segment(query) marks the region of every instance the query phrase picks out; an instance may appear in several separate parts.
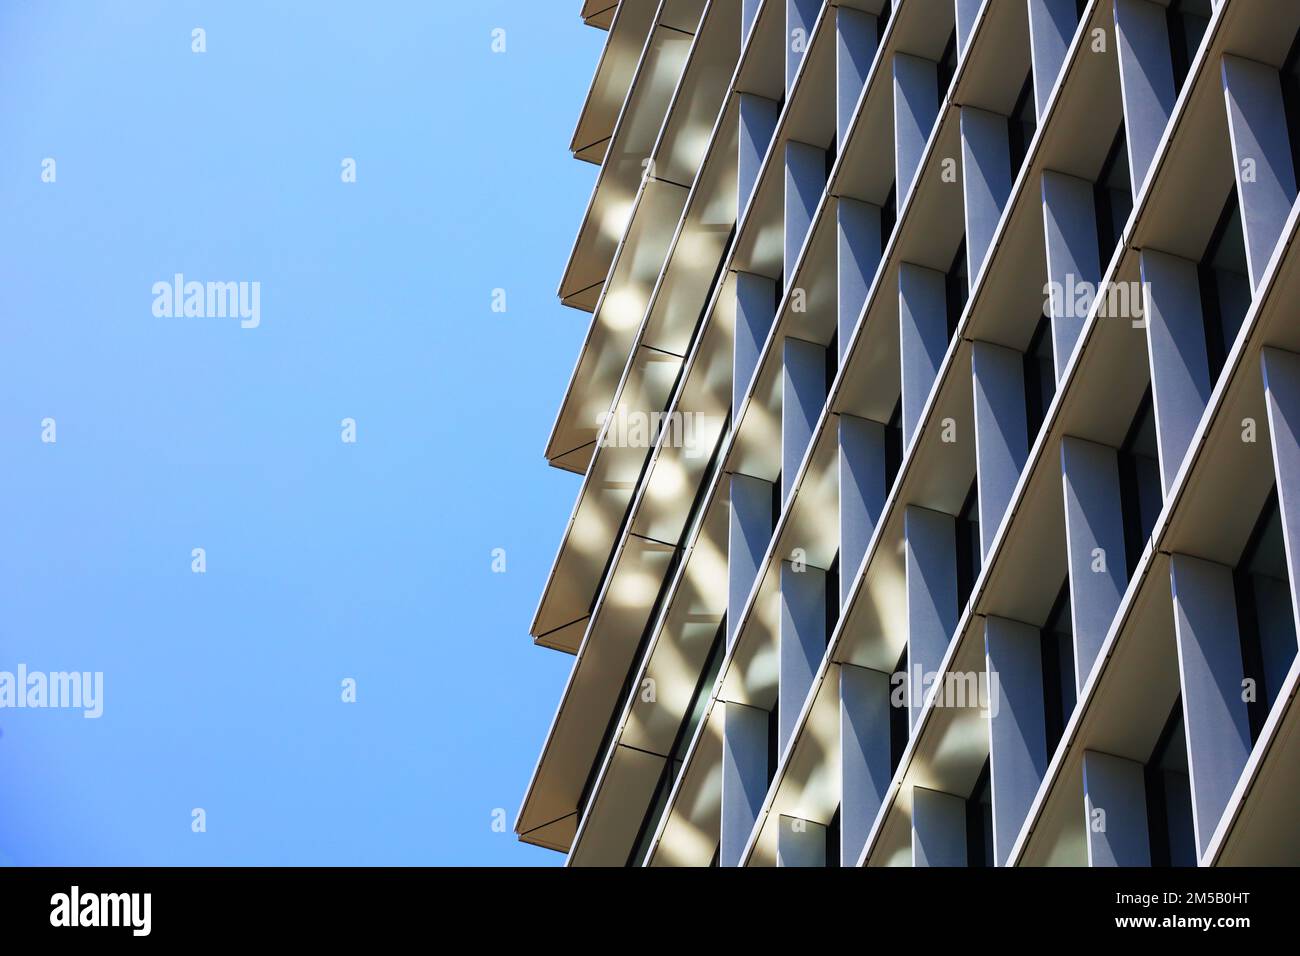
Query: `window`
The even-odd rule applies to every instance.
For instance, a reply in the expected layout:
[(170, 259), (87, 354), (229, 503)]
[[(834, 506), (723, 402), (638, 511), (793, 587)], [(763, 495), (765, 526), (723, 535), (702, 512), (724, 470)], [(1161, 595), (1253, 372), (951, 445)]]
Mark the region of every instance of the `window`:
[(964, 610), (972, 592), (982, 564), (982, 556), (979, 527), (977, 479), (971, 484), (967, 497), (955, 522), (957, 581), (957, 607), (959, 615)]
[(1014, 181), (1026, 157), (1028, 148), (1036, 131), (1036, 118), (1032, 69), (1027, 76), (1012, 112), (1007, 121), (1009, 146), (1010, 174), (1012, 181)]
[(892, 13), (892, 5), (891, 0), (884, 0), (880, 12), (877, 17), (878, 33), (877, 38), (878, 42), (883, 37), (886, 26)]
[(886, 489), (887, 496), (901, 469), (902, 457), (901, 398), (900, 395), (885, 429)]
[(840, 575), (846, 573), (851, 576), (856, 572), (856, 568), (850, 569), (840, 569), (840, 555), (837, 551), (825, 576), (825, 645), (829, 646), (830, 640), (840, 616)]
[(1127, 575), (1131, 578), (1163, 504), (1163, 496), (1151, 395), (1149, 387), (1140, 404), (1124, 443), (1118, 455), (1122, 516), (1125, 542)]
[(1026, 407), (1027, 443), (1032, 446), (1040, 430), (1055, 393), (1055, 369), (1050, 319), (1040, 315), (1026, 351), (1023, 356), (1023, 373)]
[(948, 340), (952, 340), (969, 295), (969, 280), (966, 257), (966, 245), (963, 239), (945, 277), (945, 288)]
[(937, 90), (940, 103), (944, 100), (955, 73), (958, 64), (957, 45), (957, 35), (955, 26), (951, 32), (940, 60), (937, 65)]
[(905, 691), (901, 703), (896, 703), (895, 688), (891, 683), (890, 705), (889, 716), (891, 774), (896, 772), (910, 737), (910, 710), (908, 696), (910, 694), (911, 678), (907, 671), (908, 659), (907, 649), (905, 646), (895, 667), (893, 680), (897, 680), (897, 675), (903, 675), (903, 687)]
[(829, 396), (831, 387), (837, 374), (839, 366), (839, 350), (840, 352), (838, 328), (832, 331), (831, 339), (825, 347), (824, 376), (824, 392), (821, 405), (825, 404), (825, 399)]
[(825, 831), (825, 856), (826, 866), (832, 868), (840, 868), (840, 832), (841, 828), (840, 817), (840, 808), (838, 805)]
[(775, 776), (780, 757), (779, 742), (779, 698), (773, 701), (772, 707), (768, 714), (768, 746), (767, 783), (769, 787)]
[(1041, 650), (1046, 750), (1048, 757), (1055, 751), (1076, 702), (1076, 679), (1074, 661), (1069, 584), (1068, 576), (1041, 631)]
[(966, 800), (967, 867), (990, 867), (994, 866), (990, 774), (990, 763), (987, 758), (970, 796)]
[(1288, 131), (1294, 175), (1300, 181), (1300, 32), (1298, 32), (1280, 74), (1281, 89)]
[(1252, 739), (1257, 740), (1267, 716), (1297, 653), (1297, 643), (1278, 500), (1275, 490), (1266, 501), (1234, 574), (1234, 580), (1244, 676), (1255, 681), (1255, 700), (1247, 703)]
[(1197, 862), (1186, 746), (1180, 699), (1175, 703), (1161, 735), (1145, 767), (1145, 778), (1151, 865), (1157, 867), (1196, 866)]
[(891, 184), (890, 188), (884, 203), (881, 207), (880, 224), (881, 235), (880, 244), (882, 255), (887, 247), (897, 220), (897, 205), (896, 184)]
[(1094, 201), (1100, 265), (1104, 271), (1119, 241), (1122, 230), (1132, 210), (1133, 201), (1129, 172), (1125, 128), (1121, 123), (1094, 188)]
[(1248, 277), (1243, 232), (1236, 192), (1234, 188), (1229, 194), (1204, 256), (1198, 266), (1198, 279), (1206, 341), (1210, 381), (1216, 381), (1251, 303), (1252, 293)]
[(1172, 0), (1166, 10), (1166, 20), (1170, 45), (1175, 91), (1181, 91), (1189, 71), (1191, 62), (1197, 51), (1212, 14), (1210, 0)]

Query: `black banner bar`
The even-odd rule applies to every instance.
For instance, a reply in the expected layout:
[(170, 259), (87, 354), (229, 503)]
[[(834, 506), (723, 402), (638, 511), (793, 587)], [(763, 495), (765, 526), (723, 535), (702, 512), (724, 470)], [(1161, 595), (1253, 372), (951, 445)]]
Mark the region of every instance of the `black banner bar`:
[(661, 940), (675, 927), (715, 919), (734, 932), (760, 937), (778, 930), (783, 907), (825, 909), (825, 929), (843, 932), (860, 922), (873, 940), (888, 937), (979, 942), (1018, 929), (1041, 929), (1057, 941), (1081, 934), (1197, 934), (1223, 942), (1249, 930), (1284, 931), (1294, 923), (1287, 871), (1268, 870), (792, 870), (632, 870), (619, 872), (569, 869), (36, 869), (0, 869), (0, 926), (6, 940), (76, 935), (82, 944), (110, 938), (205, 942), (282, 939), (324, 942), (402, 940), (414, 933), (470, 933), (479, 939), (580, 932), (594, 919), (657, 924)]

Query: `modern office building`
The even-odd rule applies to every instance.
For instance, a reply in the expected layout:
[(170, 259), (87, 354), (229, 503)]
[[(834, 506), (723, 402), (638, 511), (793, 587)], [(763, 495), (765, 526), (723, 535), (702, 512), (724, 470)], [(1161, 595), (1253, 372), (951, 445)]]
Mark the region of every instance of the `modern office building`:
[(583, 481), (531, 628), (536, 643), (573, 656), (573, 668), (516, 823), (520, 839), (564, 852), (573, 866), (1218, 865), (1300, 863), (1300, 717), (1296, 611), (1300, 564), (1300, 217), (1300, 2), (1235, 0), (587, 0), (583, 18), (609, 34), (570, 148), (600, 169), (558, 292), (592, 318), (545, 453)]

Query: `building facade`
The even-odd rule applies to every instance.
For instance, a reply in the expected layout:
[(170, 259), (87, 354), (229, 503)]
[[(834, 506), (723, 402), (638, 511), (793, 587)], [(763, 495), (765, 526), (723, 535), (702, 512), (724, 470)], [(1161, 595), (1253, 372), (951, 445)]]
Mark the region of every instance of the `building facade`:
[(520, 839), (565, 852), (571, 865), (876, 866), (1219, 865), (1300, 863), (1300, 718), (1296, 612), (1300, 532), (1300, 265), (1296, 180), (1300, 148), (1300, 3), (1249, 0), (587, 0), (582, 16), (609, 35), (571, 145), (574, 157), (600, 166), (558, 293), (592, 319), (545, 453), (551, 465), (583, 475), (580, 491), (530, 631), (536, 642), (575, 661), (516, 825)]

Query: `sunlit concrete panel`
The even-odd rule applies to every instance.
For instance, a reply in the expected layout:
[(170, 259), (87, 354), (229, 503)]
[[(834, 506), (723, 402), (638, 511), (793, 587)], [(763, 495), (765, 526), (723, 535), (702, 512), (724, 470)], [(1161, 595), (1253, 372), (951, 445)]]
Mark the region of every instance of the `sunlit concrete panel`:
[(836, 25), (836, 115), (837, 144), (843, 144), (854, 109), (865, 85), (869, 70), (878, 48), (877, 16), (846, 6), (835, 7)]
[(1077, 290), (1097, 287), (1101, 278), (1093, 188), (1092, 182), (1046, 169), (1042, 175), (1041, 191), (1042, 195), (1049, 304), (1055, 376), (1059, 384), (1067, 366), (1087, 316), (1090, 300), (1086, 293), (1081, 297)]
[(822, 0), (784, 0), (786, 9), (785, 78), (785, 87), (787, 96), (793, 88), (795, 78), (811, 39), (817, 16), (822, 4)]
[(1005, 864), (1045, 774), (1047, 762), (1041, 646), (1039, 629), (1020, 622), (989, 616), (985, 622), (985, 644), (989, 689), (990, 778), (991, 782), (994, 859), (997, 866)]
[(840, 726), (842, 790), (840, 828), (842, 866), (854, 865), (860, 856), (888, 789), (892, 774), (889, 730), (890, 710), (890, 674), (846, 664), (840, 664)]
[(1222, 60), (1222, 75), (1238, 197), (1242, 214), (1248, 272), (1252, 289), (1257, 289), (1296, 197), (1297, 189), (1278, 70), (1255, 61), (1225, 54)]
[(1140, 262), (1155, 422), (1163, 491), (1168, 495), (1207, 404), (1211, 387), (1196, 262), (1147, 249), (1140, 254)]
[(1074, 0), (1027, 0), (1027, 7), (1036, 116), (1041, 119), (1051, 92), (1056, 83), (1063, 65), (1070, 41), (1077, 27), (1077, 16)]
[(730, 478), (730, 518), (728, 548), (728, 606), (727, 621), (728, 647), (734, 640), (739, 618), (754, 582), (772, 534), (772, 483), (760, 479), (734, 473)]
[(966, 251), (969, 282), (973, 285), (979, 274), (1010, 192), (1011, 180), (1007, 118), (998, 114), (970, 107), (962, 107), (960, 113), (960, 129), (962, 152), (962, 174), (966, 235)]
[(1117, 450), (1113, 448), (1065, 435), (1061, 443), (1067, 558), (1075, 664), (1076, 689), (1081, 691), (1092, 669), (1127, 586), (1124, 537)]
[(906, 600), (908, 628), (909, 718), (913, 727), (923, 705), (917, 677), (937, 672), (958, 621), (955, 521), (953, 516), (909, 504), (904, 514)]
[(1089, 866), (1097, 867), (1136, 866), (1146, 867), (1151, 866), (1143, 764), (1109, 754), (1088, 750), (1083, 756), (1084, 805)]
[(1300, 355), (1272, 348), (1265, 348), (1260, 355), (1266, 395), (1270, 438), (1288, 573), (1291, 601), (1297, 634), (1300, 635), (1300, 504)]
[(778, 823), (777, 856), (777, 867), (825, 867), (826, 861), (827, 828), (821, 824), (788, 815), (780, 815)]
[(893, 65), (895, 161), (897, 209), (901, 210), (919, 168), (928, 138), (938, 113), (937, 66), (933, 61), (911, 55), (895, 54)]
[(1237, 622), (1232, 568), (1180, 554), (1170, 556), (1170, 568), (1193, 812), (1198, 854), (1204, 853), (1250, 754), (1251, 742), (1247, 705), (1243, 699), (1243, 664)]
[(974, 423), (977, 469), (979, 521), (982, 554), (987, 556), (1011, 498), (1028, 453), (1022, 354), (1017, 351), (985, 342), (973, 342), (972, 347), (972, 376), (974, 395)]
[(838, 453), (840, 550), (839, 597), (842, 608), (847, 601), (856, 575), (882, 514), (886, 499), (886, 445), (885, 426), (880, 423), (841, 413), (837, 420), (839, 443)]
[(783, 342), (782, 390), (782, 468), (781, 477), (783, 502), (787, 500), (793, 488), (799, 467), (807, 450), (826, 398), (826, 350), (823, 346), (788, 337)]
[(760, 709), (734, 703), (725, 703), (724, 711), (721, 795), (721, 824), (719, 862), (720, 866), (735, 866), (739, 864), (767, 788), (768, 736), (768, 713)]
[(1165, 6), (1152, 0), (1114, 0), (1114, 13), (1121, 88), (1132, 192), (1137, 197), (1145, 181), (1161, 137), (1170, 117), (1175, 100), (1174, 82)]
[(780, 565), (780, 596), (781, 606), (778, 647), (779, 654), (778, 751), (783, 753), (792, 736), (798, 717), (824, 653), (826, 642), (826, 571), (809, 566), (800, 567), (787, 560)]
[(838, 358), (842, 361), (848, 349), (854, 329), (862, 314), (867, 295), (880, 263), (882, 253), (881, 242), (881, 207), (841, 196), (836, 203), (837, 266)]
[(738, 92), (739, 150), (737, 171), (738, 187), (738, 217), (743, 217), (757, 183), (763, 160), (770, 145), (779, 115), (780, 103), (755, 94)]
[(807, 238), (814, 214), (826, 184), (826, 150), (797, 141), (788, 141), (785, 148), (784, 213), (784, 276), (793, 276), (798, 257)]
[(732, 422), (739, 420), (741, 406), (757, 366), (760, 355), (775, 318), (776, 302), (776, 280), (751, 273), (737, 272), (735, 285), (736, 303), (736, 317), (733, 353), (732, 400)]
[(948, 346), (947, 306), (944, 274), (935, 270), (904, 262), (899, 265), (899, 298), (903, 448), (908, 448)]
[(966, 802), (958, 796), (921, 787), (913, 787), (912, 834), (913, 865), (917, 867), (964, 867), (967, 863), (966, 828)]

